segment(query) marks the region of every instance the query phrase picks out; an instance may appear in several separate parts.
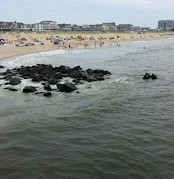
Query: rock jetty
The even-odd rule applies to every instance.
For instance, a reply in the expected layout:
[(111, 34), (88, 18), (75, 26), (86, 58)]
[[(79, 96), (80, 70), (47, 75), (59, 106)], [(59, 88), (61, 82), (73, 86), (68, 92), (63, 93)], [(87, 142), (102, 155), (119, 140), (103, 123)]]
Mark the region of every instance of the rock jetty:
[[(100, 81), (105, 80), (106, 75), (107, 76), (112, 74), (108, 71), (100, 69), (96, 69), (94, 70), (90, 69), (84, 70), (79, 66), (72, 68), (65, 66), (62, 65), (58, 67), (53, 67), (52, 65), (38, 64), (37, 65), (31, 66), (21, 66), (20, 68), (8, 69), (4, 72), (0, 74), (4, 77), (2, 78), (8, 82), (4, 84), (6, 85), (11, 85), (15, 86), (20, 84), (22, 79), (31, 79), (32, 82), (36, 83), (40, 83), (44, 86), (43, 87), (46, 92), (43, 93), (44, 96), (51, 96), (51, 91), (56, 90), (51, 88), (51, 85), (56, 85), (57, 87), (57, 91), (69, 93), (74, 91), (78, 89), (77, 88), (76, 85), (81, 84), (86, 81), (87, 82), (89, 82)], [(38, 94), (36, 88), (32, 86), (25, 86), (23, 90), (24, 93), (31, 93), (36, 92), (35, 94)], [(61, 83), (62, 78), (71, 78), (72, 82)]]

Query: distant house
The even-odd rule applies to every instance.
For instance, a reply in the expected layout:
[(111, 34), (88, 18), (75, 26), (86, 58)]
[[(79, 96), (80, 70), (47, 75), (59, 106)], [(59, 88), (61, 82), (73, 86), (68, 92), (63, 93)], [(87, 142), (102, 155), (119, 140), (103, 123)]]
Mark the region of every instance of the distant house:
[(91, 31), (102, 31), (102, 24), (97, 24), (93, 25), (89, 25), (91, 29)]
[(102, 31), (107, 31), (112, 32), (117, 31), (117, 28), (115, 23), (114, 22), (111, 22), (107, 23), (103, 23), (102, 26)]
[(139, 26), (134, 26), (130, 29), (133, 31), (138, 31), (142, 28)]
[(149, 28), (151, 27), (141, 27), (141, 30), (146, 31), (152, 30)]
[(82, 27), (77, 25), (72, 25), (72, 30), (75, 31), (82, 31)]
[(20, 31), (32, 31), (34, 27), (33, 28), (33, 24), (25, 24), (21, 26)]
[(72, 27), (71, 24), (67, 24), (63, 23), (64, 24), (58, 24), (59, 29), (63, 31), (72, 31)]
[(16, 22), (0, 22), (0, 29), (3, 31), (13, 31), (20, 30), (20, 29), (24, 24), (23, 23), (19, 23), (15, 21)]
[(119, 24), (117, 27), (119, 31), (130, 31), (133, 27), (133, 25), (131, 24)]
[(56, 30), (58, 28), (57, 23), (56, 21), (42, 21), (39, 23), (43, 25), (43, 29), (44, 31), (51, 30)]
[(89, 25), (82, 25), (81, 27), (82, 31), (93, 31), (93, 28)]

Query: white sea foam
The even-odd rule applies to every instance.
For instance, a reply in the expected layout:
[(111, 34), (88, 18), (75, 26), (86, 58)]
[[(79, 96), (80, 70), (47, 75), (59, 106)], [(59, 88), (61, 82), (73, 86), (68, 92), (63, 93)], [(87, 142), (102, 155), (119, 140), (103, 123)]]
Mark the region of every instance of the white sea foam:
[(8, 68), (21, 67), (19, 66), (33, 65), (39, 63), (47, 63), (47, 60), (44, 60), (43, 57), (45, 57), (55, 55), (57, 54), (62, 55), (66, 53), (66, 51), (64, 50), (55, 50), (53, 51), (43, 52), (31, 54), (21, 56), (17, 57), (16, 56), (13, 60), (9, 60), (2, 63), (2, 65)]
[(129, 83), (129, 78), (125, 77), (117, 79), (116, 79), (109, 83), (112, 84), (125, 83)]

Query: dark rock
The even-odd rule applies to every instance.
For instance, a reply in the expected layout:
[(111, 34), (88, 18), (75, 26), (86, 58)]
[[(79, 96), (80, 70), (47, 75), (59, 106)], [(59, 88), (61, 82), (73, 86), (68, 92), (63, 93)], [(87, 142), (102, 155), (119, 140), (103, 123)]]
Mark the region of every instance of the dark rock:
[(52, 65), (46, 65), (42, 66), (42, 67), (39, 71), (40, 74), (44, 75), (48, 74), (52, 74), (54, 71), (54, 67), (53, 69)]
[(11, 70), (8, 69), (4, 72), (0, 73), (0, 75), (6, 75), (11, 74)]
[(41, 75), (37, 74), (35, 75), (33, 75), (32, 81), (34, 82), (38, 82), (42, 81)]
[(153, 80), (157, 79), (157, 75), (153, 74), (152, 73), (151, 77)]
[(85, 80), (85, 81), (89, 82), (93, 82), (98, 80), (97, 79), (92, 77), (87, 77)]
[(88, 75), (91, 75), (89, 76), (93, 75), (93, 71), (94, 70), (90, 69), (85, 70), (87, 71)]
[(18, 90), (10, 87), (6, 87), (6, 88), (3, 89), (7, 89), (11, 91), (16, 91)]
[(21, 80), (18, 78), (11, 78), (9, 84), (12, 85), (17, 85), (21, 83)]
[(61, 89), (63, 85), (62, 84), (58, 84), (56, 85), (58, 90), (60, 90)]
[(48, 78), (48, 82), (51, 86), (52, 85), (58, 84), (56, 83), (59, 81), (54, 78), (50, 78), (49, 80)]
[(72, 67), (71, 71), (82, 71), (82, 68), (79, 66), (77, 66), (73, 68)]
[(65, 92), (69, 93), (73, 91), (77, 90), (77, 88), (74, 84), (70, 83), (66, 83), (62, 85), (60, 84), (58, 84), (57, 87), (61, 92)]
[(35, 87), (31, 86), (26, 86), (25, 88), (24, 86), (23, 92), (25, 93), (29, 93), (36, 92), (37, 91)]
[(56, 69), (55, 67), (56, 71), (60, 72), (64, 74), (69, 73), (71, 69), (70, 67), (61, 65), (60, 67), (56, 67)]
[(51, 88), (48, 82), (45, 82), (44, 85), (44, 89), (48, 91), (51, 91)]
[(0, 65), (0, 69), (5, 68), (5, 67)]
[(5, 82), (7, 83), (4, 83), (4, 85), (9, 85), (9, 82)]
[(143, 78), (144, 79), (150, 79), (150, 77), (151, 77), (149, 73), (146, 73)]
[(102, 74), (96, 74), (92, 77), (96, 79), (96, 81), (103, 81), (104, 79)]
[(37, 92), (34, 94), (44, 94), (46, 92)]
[(10, 75), (6, 75), (6, 77), (5, 75), (3, 79), (7, 80), (8, 81), (13, 77)]
[(106, 71), (101, 69), (97, 69), (92, 72), (95, 74), (99, 74), (104, 76), (105, 75), (110, 75), (112, 74), (108, 71)]
[(99, 81), (104, 81), (106, 79), (102, 77), (97, 77), (96, 80)]
[(43, 94), (45, 97), (50, 97), (52, 95), (51, 92), (47, 92)]
[(69, 75), (69, 77), (77, 79), (78, 78), (82, 78), (83, 77), (80, 72), (76, 71), (72, 71)]
[(54, 76), (56, 79), (62, 79), (64, 76), (65, 75), (60, 72), (56, 72)]

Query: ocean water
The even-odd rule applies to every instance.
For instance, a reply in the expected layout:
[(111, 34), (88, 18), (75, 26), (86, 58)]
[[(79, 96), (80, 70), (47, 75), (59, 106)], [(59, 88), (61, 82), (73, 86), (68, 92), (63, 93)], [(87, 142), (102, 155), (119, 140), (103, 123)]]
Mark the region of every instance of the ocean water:
[[(142, 42), (134, 42), (122, 43), (120, 47), (116, 45), (110, 46), (81, 48), (70, 50), (60, 50), (34, 54), (11, 58), (0, 61), (1, 64), (8, 68), (20, 67), (22, 65), (34, 65), (39, 63), (52, 64), (53, 66), (66, 65), (73, 67), (79, 65), (85, 69), (90, 68), (100, 68), (108, 70), (113, 74), (107, 80), (100, 82), (86, 83), (82, 85), (78, 85), (79, 94), (75, 93), (68, 94), (60, 93), (53, 93), (52, 98), (46, 98), (42, 96), (31, 94), (22, 94), (22, 88), (26, 85), (31, 84), (31, 80), (23, 80), (21, 84), (17, 86), (18, 92), (13, 92), (3, 89), (4, 85), (0, 87), (0, 178), (5, 179), (93, 179), (174, 179), (174, 38), (165, 40)], [(150, 80), (144, 81), (141, 76), (147, 72), (157, 74), (158, 80)], [(4, 83), (1, 79), (0, 83)]]

